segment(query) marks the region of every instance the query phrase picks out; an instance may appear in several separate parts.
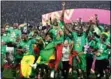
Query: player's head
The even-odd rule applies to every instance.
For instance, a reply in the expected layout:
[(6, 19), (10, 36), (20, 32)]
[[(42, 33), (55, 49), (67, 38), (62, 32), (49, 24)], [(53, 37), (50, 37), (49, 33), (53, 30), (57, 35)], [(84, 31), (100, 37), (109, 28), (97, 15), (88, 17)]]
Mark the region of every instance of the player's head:
[(45, 39), (47, 41), (51, 41), (51, 35), (50, 34), (46, 34)]
[(4, 34), (5, 32), (5, 28), (1, 28), (1, 33)]
[(80, 36), (81, 36), (83, 32), (83, 29), (79, 27), (78, 26), (78, 30), (77, 28), (76, 31), (79, 37)]
[(54, 26), (58, 26), (58, 22), (56, 18), (53, 19), (53, 24)]
[(101, 41), (106, 41), (107, 37), (108, 36), (104, 33), (103, 32), (100, 36)]
[(108, 26), (104, 26), (105, 33), (106, 32), (108, 32), (109, 28)]
[(19, 24), (18, 26), (18, 23), (14, 23), (13, 26), (14, 29), (18, 28)]
[(78, 32), (78, 36), (81, 36), (82, 35), (82, 31), (79, 30)]
[(65, 40), (64, 42), (64, 46), (67, 47), (68, 45), (68, 40)]
[(23, 34), (22, 37), (24, 41), (27, 41), (28, 39), (28, 35), (27, 34)]

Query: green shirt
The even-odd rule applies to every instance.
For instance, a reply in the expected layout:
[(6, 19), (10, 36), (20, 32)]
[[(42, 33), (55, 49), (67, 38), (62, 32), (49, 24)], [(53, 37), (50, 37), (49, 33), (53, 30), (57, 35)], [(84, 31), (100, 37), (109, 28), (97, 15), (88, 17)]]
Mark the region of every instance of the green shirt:
[(12, 33), (7, 33), (7, 38), (8, 42), (13, 42), (11, 43), (16, 42), (16, 36), (15, 32), (10, 32)]
[[(5, 43), (7, 43), (8, 39), (7, 41), (7, 37), (5, 33), (1, 38), (1, 41)], [(2, 48), (1, 52), (2, 54), (6, 54), (6, 45), (2, 45), (4, 46), (1, 46), (1, 50)]]
[(6, 28), (6, 30), (9, 34), (10, 33), (13, 31), (13, 27), (8, 26), (10, 27)]
[[(110, 50), (108, 50), (106, 45), (101, 43), (100, 41), (99, 41), (96, 46), (98, 48), (98, 52), (102, 55), (96, 57), (97, 60), (108, 59), (108, 51)], [(106, 41), (106, 43), (107, 43), (107, 42)]]
[(92, 31), (89, 31), (88, 36), (92, 36), (93, 35)]
[(32, 38), (34, 34), (34, 31), (31, 31), (28, 36), (30, 38)]
[(27, 41), (21, 41), (19, 45), (19, 47), (23, 48), (24, 49), (25, 48), (29, 54), (32, 54), (30, 55), (34, 54), (33, 46), (36, 42), (36, 40), (35, 39), (31, 39)]
[(36, 42), (36, 40), (34, 38), (29, 40), (29, 46), (30, 44), (29, 49), (29, 53), (34, 55), (34, 45)]
[(20, 37), (20, 39), (22, 34), (21, 30), (17, 29), (14, 30), (16, 37)]
[(107, 35), (107, 41), (110, 41), (110, 31), (106, 32), (101, 32)]
[(83, 32), (82, 36), (78, 36), (76, 32), (72, 32), (72, 35), (74, 43), (74, 48), (73, 49), (78, 52), (78, 53), (83, 52), (84, 45), (86, 44), (86, 34), (84, 33)]
[(59, 25), (62, 30), (64, 30), (64, 22), (60, 21), (59, 20)]
[(93, 48), (95, 48), (96, 42), (97, 41), (92, 40), (89, 42), (89, 46)]
[[(99, 28), (97, 26), (94, 25), (94, 31), (97, 35), (100, 35), (102, 31), (104, 31), (104, 29), (103, 26), (99, 26)], [(100, 29), (99, 29), (100, 28)]]
[(21, 30), (17, 29), (13, 29), (11, 32), (7, 33), (8, 41), (11, 42), (16, 42), (17, 37), (20, 37), (21, 39), (22, 32), (21, 34)]
[(58, 34), (59, 30), (63, 31), (60, 29), (56, 29), (54, 28), (50, 30), (49, 33), (50, 33), (52, 37), (54, 42), (55, 42), (55, 45), (62, 43), (63, 43), (64, 39), (64, 35), (63, 35), (59, 37), (57, 37), (57, 32)]

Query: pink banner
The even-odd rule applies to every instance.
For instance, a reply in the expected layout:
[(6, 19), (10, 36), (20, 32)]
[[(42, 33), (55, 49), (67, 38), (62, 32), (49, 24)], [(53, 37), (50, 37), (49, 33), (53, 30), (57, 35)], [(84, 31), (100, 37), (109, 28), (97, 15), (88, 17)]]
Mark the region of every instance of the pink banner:
[[(97, 9), (87, 9), (89, 8), (85, 9), (87, 8), (83, 8), (81, 9), (69, 9), (65, 10), (65, 15), (64, 19), (65, 23), (71, 23), (71, 22), (76, 20), (81, 17), (84, 22), (87, 22), (92, 16), (93, 18), (96, 13), (98, 16), (98, 20), (99, 18), (100, 23), (106, 24), (110, 24), (110, 11), (109, 10)], [(46, 21), (49, 20), (50, 16), (53, 20), (53, 18), (58, 18), (59, 20), (61, 13), (61, 11), (54, 11), (56, 12), (52, 12), (45, 14), (42, 15), (42, 21), (43, 25), (46, 25)]]

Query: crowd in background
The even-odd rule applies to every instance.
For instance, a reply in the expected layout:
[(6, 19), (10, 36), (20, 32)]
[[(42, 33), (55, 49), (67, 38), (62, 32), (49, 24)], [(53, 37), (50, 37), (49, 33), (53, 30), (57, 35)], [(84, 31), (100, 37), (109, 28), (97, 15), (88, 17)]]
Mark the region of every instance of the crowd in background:
[[(16, 22), (19, 23), (23, 23), (24, 21), (30, 23), (34, 25), (32, 26), (38, 26), (42, 19), (42, 16), (40, 15), (48, 13), (55, 11), (61, 10), (61, 5), (62, 1), (47, 1), (49, 2), (45, 1), (10, 1), (12, 2), (8, 1), (1, 1), (1, 11), (2, 17), (1, 15), (2, 25), (8, 22), (10, 24), (12, 24)], [(101, 1), (90, 1), (92, 2), (88, 1), (66, 1), (67, 5), (66, 4), (66, 9), (81, 8), (90, 8), (101, 9), (110, 10), (110, 2), (103, 1), (99, 2)]]

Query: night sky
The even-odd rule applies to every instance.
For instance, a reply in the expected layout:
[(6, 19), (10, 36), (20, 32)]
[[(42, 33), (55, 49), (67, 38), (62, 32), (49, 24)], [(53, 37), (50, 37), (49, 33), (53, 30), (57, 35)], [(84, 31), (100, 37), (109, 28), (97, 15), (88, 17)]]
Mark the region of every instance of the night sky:
[[(1, 14), (2, 25), (6, 23), (7, 23), (11, 24), (15, 22), (20, 23), (26, 22), (36, 25), (37, 25), (42, 21), (41, 17), (42, 19), (42, 14), (45, 14), (46, 13), (55, 11), (63, 9), (62, 8), (61, 3), (63, 2), (59, 1), (2, 1), (1, 4), (1, 12), (2, 16)], [(88, 2), (89, 1), (67, 1), (66, 4), (66, 9), (81, 8), (96, 8), (110, 10), (110, 2), (106, 1), (95, 1), (97, 2), (92, 1)]]

